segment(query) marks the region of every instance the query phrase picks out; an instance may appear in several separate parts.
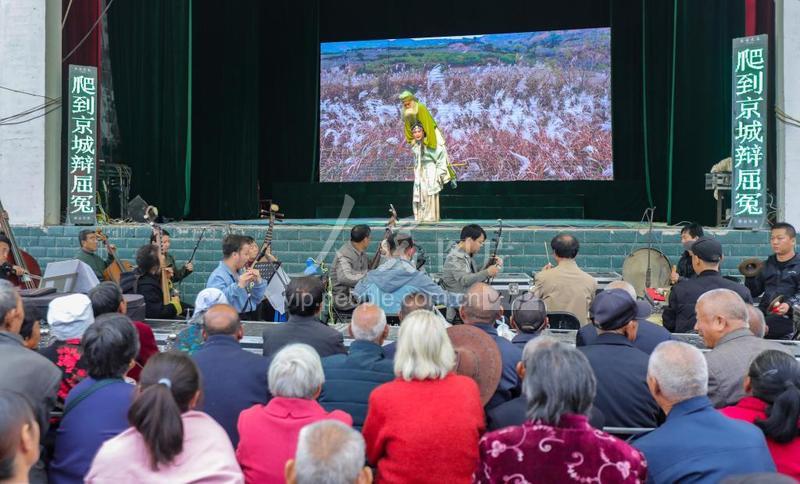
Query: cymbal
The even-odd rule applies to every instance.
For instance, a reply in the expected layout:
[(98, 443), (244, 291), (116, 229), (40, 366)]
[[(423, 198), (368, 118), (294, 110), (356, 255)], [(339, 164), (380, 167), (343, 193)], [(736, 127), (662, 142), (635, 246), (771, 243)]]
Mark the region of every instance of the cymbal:
[(738, 267), (739, 272), (746, 277), (754, 277), (758, 275), (762, 269), (764, 264), (764, 260), (757, 258), (748, 258), (741, 261)]

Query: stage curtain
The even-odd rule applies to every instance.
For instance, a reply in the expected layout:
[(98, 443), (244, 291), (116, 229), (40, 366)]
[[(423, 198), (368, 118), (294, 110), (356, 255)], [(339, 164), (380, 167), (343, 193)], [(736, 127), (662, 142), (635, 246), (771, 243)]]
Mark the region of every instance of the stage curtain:
[(188, 18), (189, 0), (117, 0), (109, 9), (108, 16), (111, 56), (118, 121), (121, 141), (114, 161), (128, 164), (133, 170), (131, 196), (139, 194), (151, 204), (158, 206), (161, 214), (171, 218), (182, 217), (186, 194), (184, 169), (186, 161), (188, 74)]

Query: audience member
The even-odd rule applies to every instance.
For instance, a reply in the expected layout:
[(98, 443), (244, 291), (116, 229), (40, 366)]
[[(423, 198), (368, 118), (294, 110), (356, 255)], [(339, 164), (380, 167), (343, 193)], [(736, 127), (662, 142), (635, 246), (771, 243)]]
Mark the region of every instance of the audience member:
[[(97, 318), (102, 315), (112, 313), (127, 314), (127, 303), (118, 284), (111, 281), (104, 281), (89, 291), (88, 296), (91, 301), (94, 317)], [(128, 371), (127, 376), (137, 381), (142, 369), (150, 357), (158, 352), (158, 348), (152, 328), (143, 322), (139, 321), (132, 321), (139, 338), (139, 352), (136, 356), (135, 365)]]
[(454, 373), (472, 378), (478, 385), (481, 403), (484, 407), (496, 392), (502, 373), (502, 361), (500, 351), (490, 335), (473, 325), (458, 324), (448, 327), (446, 331), (456, 355), (456, 364)]
[(722, 246), (716, 239), (700, 237), (691, 244), (691, 261), (696, 275), (680, 282), (673, 287), (669, 294), (669, 302), (662, 315), (664, 327), (674, 333), (689, 333), (693, 331), (696, 322), (695, 305), (699, 297), (704, 293), (717, 288), (725, 288), (734, 291), (748, 304), (752, 302), (750, 294), (747, 288), (741, 284), (726, 279), (720, 274), (719, 269), (723, 256)]
[(366, 252), (371, 240), (371, 230), (368, 225), (360, 224), (353, 227), (350, 232), (350, 240), (341, 247), (336, 253), (330, 275), (332, 284), (332, 295), (334, 307), (340, 311), (352, 311), (356, 305), (352, 297), (351, 292), (356, 285), (369, 271), (370, 258)]
[(680, 239), (682, 244), (685, 249), (680, 258), (676, 268), (671, 272), (671, 283), (675, 284), (682, 280), (690, 279), (696, 276), (692, 263), (692, 256), (690, 250), (691, 244), (699, 238), (704, 236), (704, 232), (702, 226), (696, 223), (692, 222), (684, 225), (681, 230), (680, 235)]
[(134, 271), (124, 273), (121, 277), (120, 284), (122, 291), (127, 294), (138, 294), (144, 297), (146, 318), (157, 319), (171, 319), (182, 313), (183, 309), (178, 296), (172, 296), (168, 303), (164, 303), (164, 299), (160, 274), (159, 249), (154, 245), (148, 244), (138, 249), (136, 255), (136, 267)]
[(127, 414), (136, 388), (122, 379), (127, 371), (134, 366), (139, 347), (138, 335), (127, 315), (108, 313), (99, 317), (85, 332), (82, 339), (83, 360), (89, 376), (72, 389), (67, 397), (61, 422), (56, 432), (55, 451), (49, 467), (49, 483), (82, 483), (91, 465), (93, 457), (103, 443), (128, 428)]
[(711, 401), (707, 397), (708, 370), (703, 354), (696, 348), (683, 342), (669, 341), (659, 345), (650, 357), (648, 369), (648, 386), (658, 404), (667, 415), (666, 423), (634, 442), (634, 446), (643, 452), (647, 462), (650, 483), (698, 482), (720, 482), (725, 476), (759, 472), (773, 472), (775, 468), (762, 433), (752, 425), (727, 418), (712, 407)]
[[(398, 316), (400, 324), (407, 315), (419, 309), (429, 310), (439, 317), (442, 324), (445, 328), (451, 326), (448, 322), (434, 306), (430, 298), (424, 294), (419, 292), (408, 294), (403, 298)], [(390, 343), (383, 345), (384, 356), (389, 359), (393, 359), (395, 355), (397, 345), (396, 341), (391, 341)]]
[(413, 240), (410, 234), (401, 232), (390, 236), (386, 241), (391, 256), (376, 269), (368, 272), (366, 276), (360, 280), (353, 290), (353, 294), (357, 301), (364, 302), (371, 302), (382, 308), (387, 315), (398, 315), (400, 308), (401, 302), (407, 294), (416, 292), (425, 294), (436, 304), (444, 304), (451, 308), (458, 305), (460, 301), (460, 295), (447, 292), (442, 287), (438, 285), (425, 273), (417, 270), (412, 260), (416, 252)]
[[(265, 295), (267, 287), (267, 282), (261, 279), (259, 271), (252, 269), (243, 271), (250, 261), (250, 248), (255, 244), (250, 244), (246, 236), (235, 234), (228, 234), (223, 238), (222, 245), (223, 259), (210, 275), (207, 281), (206, 288), (216, 288), (223, 292), (229, 304), (235, 308), (240, 314), (248, 315), (254, 313)], [(259, 254), (255, 253), (253, 259)]]
[[(636, 320), (637, 324), (636, 338), (633, 342), (633, 346), (650, 355), (655, 348), (660, 343), (671, 339), (671, 333), (662, 326), (646, 319), (652, 314), (652, 307), (648, 301), (638, 300), (634, 287), (626, 281), (619, 280), (613, 281), (606, 286), (604, 290), (619, 289), (625, 290), (636, 302), (637, 306)], [(597, 335), (597, 328), (592, 324), (583, 326), (577, 333), (576, 338), (576, 346), (580, 347), (592, 344), (596, 341)]]
[(214, 288), (205, 288), (198, 293), (195, 299), (194, 311), (186, 326), (177, 336), (174, 343), (174, 348), (187, 354), (192, 355), (201, 348), (205, 341), (203, 335), (204, 315), (211, 307), (217, 304), (228, 304), (228, 300), (220, 289)]
[(748, 325), (751, 332), (758, 338), (764, 338), (768, 330), (763, 312), (755, 306), (749, 304), (747, 305), (748, 317)]
[(598, 294), (593, 303), (590, 312), (593, 323), (597, 328), (598, 335), (593, 344), (579, 348), (588, 359), (597, 379), (597, 388), (594, 404), (603, 412), (606, 426), (648, 428), (657, 427), (660, 416), (659, 409), (649, 392), (646, 381), (648, 360), (648, 355), (632, 345), (636, 338), (638, 325), (636, 320), (637, 304), (624, 289), (612, 289)]
[(268, 379), (272, 399), (265, 405), (258, 404), (241, 412), (238, 422), (239, 444), (236, 450), (236, 455), (248, 483), (279, 482), (284, 478), (286, 462), (294, 456), (300, 430), (308, 424), (327, 419), (336, 419), (348, 425), (352, 424), (352, 416), (338, 410), (328, 413), (317, 401), (325, 378), (319, 356), (310, 345), (303, 344), (290, 344), (278, 351), (269, 366)]
[(744, 380), (744, 390), (748, 395), (740, 400), (737, 405), (723, 408), (720, 412), (729, 417), (746, 421), (754, 424), (760, 428), (766, 437), (768, 447), (775, 463), (778, 472), (788, 475), (800, 482), (800, 432), (798, 426), (800, 422), (800, 365), (793, 356), (775, 350), (767, 350), (754, 359)]
[(23, 302), (25, 315), (19, 334), (22, 338), (25, 347), (37, 351), (41, 340), (41, 321), (43, 318), (42, 314), (39, 308), (31, 302)]
[[(526, 420), (526, 414), (528, 406), (528, 402), (524, 394), (485, 412), (487, 416), (487, 426), (489, 430), (497, 430), (505, 427), (522, 425)], [(550, 347), (559, 342), (555, 339), (545, 334), (530, 341), (523, 347), (522, 359), (517, 365), (516, 370), (523, 384), (528, 370), (525, 363), (532, 360), (532, 353), (540, 349)], [(604, 417), (601, 411), (595, 406), (591, 406), (587, 415), (590, 425), (598, 429), (602, 429), (604, 425)]]
[[(19, 333), (25, 315), (22, 300), (14, 286), (6, 280), (0, 280), (0, 390), (7, 390), (21, 393), (33, 405), (41, 435), (46, 435), (49, 425), (49, 415), (56, 402), (61, 380), (61, 373), (57, 367), (41, 355), (26, 348)], [(46, 482), (46, 473), (43, 459), (40, 459), (31, 470), (31, 481)]]
[(597, 283), (594, 278), (579, 268), (575, 260), (579, 250), (579, 242), (573, 235), (562, 233), (554, 237), (550, 243), (557, 265), (554, 267), (549, 263), (544, 266), (541, 272), (537, 273), (534, 279), (534, 287), (530, 290), (544, 301), (549, 311), (554, 312), (568, 312), (576, 316), (581, 325), (586, 325), (588, 321), (588, 311), (596, 292)]
[(267, 328), (263, 333), (263, 355), (268, 357), (273, 355), (284, 346), (290, 343), (301, 343), (309, 345), (322, 357), (347, 352), (343, 342), (343, 335), (338, 331), (322, 323), (319, 318), (323, 306), (324, 288), (322, 281), (314, 276), (294, 277), (285, 289), (286, 308), (289, 315), (288, 322)]
[(510, 324), (511, 328), (518, 331), (511, 342), (522, 350), (528, 342), (542, 334), (549, 326), (547, 315), (546, 303), (529, 292), (528, 292), (520, 295), (512, 301), (511, 309)]
[[(766, 259), (763, 266), (756, 276), (746, 278), (745, 284), (753, 297), (761, 296), (759, 307), (766, 316), (766, 322), (769, 328), (766, 337), (770, 339), (783, 339), (791, 336), (794, 329), (793, 320), (793, 306), (800, 303), (800, 257), (795, 253), (796, 233), (795, 227), (787, 223), (776, 223), (771, 227), (770, 238), (771, 247), (774, 253)], [(772, 307), (774, 302), (777, 297), (782, 297), (776, 307)]]
[(502, 371), (500, 383), (495, 394), (486, 406), (489, 409), (512, 399), (520, 394), (520, 382), (516, 370), (516, 365), (521, 359), (522, 353), (520, 348), (498, 334), (494, 326), (495, 321), (502, 315), (501, 297), (498, 292), (485, 283), (475, 283), (465, 292), (463, 303), (460, 309), (460, 316), (464, 324), (472, 325), (489, 334), (498, 346), (502, 360)]
[(81, 358), (81, 339), (85, 331), (94, 321), (91, 302), (85, 294), (72, 294), (53, 299), (49, 304), (47, 317), (53, 342), (47, 347), (43, 349), (41, 353), (58, 367), (62, 373), (61, 383), (58, 392), (57, 408), (63, 408), (63, 404), (68, 394), (87, 374), (85, 364)]
[(790, 352), (779, 344), (758, 338), (750, 332), (747, 321), (747, 306), (738, 294), (728, 289), (715, 289), (701, 295), (696, 304), (697, 321), (695, 327), (705, 344), (711, 351), (704, 354), (708, 363), (708, 397), (716, 408), (734, 405), (745, 396), (743, 385), (744, 378), (753, 359), (762, 352), (769, 349), (774, 349)]
[(237, 424), (240, 412), (255, 405), (266, 403), (270, 398), (267, 381), (268, 359), (245, 350), (238, 344), (245, 334), (237, 310), (228, 304), (217, 304), (208, 309), (203, 318), (204, 323), (202, 332), (205, 343), (192, 356), (199, 369), (202, 379), (203, 399), (198, 408), (213, 417), (225, 429), (235, 449), (239, 439)]
[(448, 482), (470, 482), (477, 458), (477, 442), (485, 427), (478, 385), (470, 378), (452, 373), (456, 363), (456, 356), (445, 329), (435, 314), (421, 310), (409, 314), (400, 326), (397, 352), (394, 360), (395, 380), (378, 387), (370, 394), (368, 411), (363, 430), (369, 462), (377, 467), (377, 481), (393, 482), (438, 483), (444, 479)]
[(578, 350), (554, 341), (543, 344), (526, 355), (524, 367), (528, 369), (524, 377), (523, 390), (527, 403), (527, 419), (523, 424), (488, 433), (481, 439), (479, 447), (479, 465), (475, 472), (474, 482), (484, 483), (505, 482), (513, 475), (515, 482), (601, 482), (636, 483), (646, 481), (647, 466), (642, 455), (626, 443), (591, 427), (587, 417), (593, 401), (596, 385), (588, 360)]
[(119, 435), (105, 442), (99, 450), (85, 479), (85, 483), (132, 482), (163, 483), (186, 482), (212, 482), (243, 483), (243, 477), (224, 429), (205, 413), (194, 410), (201, 395), (199, 371), (189, 356), (177, 351), (153, 355), (143, 369), (136, 396), (128, 413), (130, 427)]
[(29, 483), (29, 474), (33, 466), (40, 459), (40, 430), (33, 411), (28, 401), (22, 394), (8, 390), (0, 390), (0, 483)]
[(286, 484), (370, 484), (372, 480), (372, 471), (365, 463), (365, 442), (360, 433), (336, 420), (324, 420), (304, 427), (300, 430), (295, 458), (287, 461), (285, 472)]
[(370, 303), (363, 303), (354, 310), (349, 329), (350, 334), (354, 339), (350, 346), (347, 354), (332, 355), (322, 359), (322, 365), (325, 375), (325, 380), (319, 400), (320, 404), (328, 411), (339, 409), (353, 416), (353, 427), (360, 431), (367, 413), (367, 406), (370, 393), (378, 386), (394, 379), (393, 360), (385, 357), (381, 346), (388, 334), (389, 329), (386, 323), (386, 316), (381, 308)]

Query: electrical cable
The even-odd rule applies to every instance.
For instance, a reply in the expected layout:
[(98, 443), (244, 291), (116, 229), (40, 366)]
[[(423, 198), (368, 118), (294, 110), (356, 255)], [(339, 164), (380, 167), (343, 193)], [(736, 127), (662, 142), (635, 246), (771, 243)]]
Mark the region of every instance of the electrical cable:
[(114, 3), (114, 0), (109, 0), (109, 1), (102, 13), (98, 17), (92, 26), (86, 34), (76, 46), (62, 59), (62, 63), (64, 62), (73, 55), (88, 38), (92, 34), (94, 30), (102, 19), (103, 19), (111, 5)]
[(62, 31), (69, 15), (73, 0), (70, 0), (61, 23), (61, 29)]
[(0, 89), (1, 89), (22, 94), (24, 94), (35, 97), (39, 97), (50, 100), (54, 99), (47, 96), (33, 93), (4, 86), (0, 85)]
[(0, 126), (4, 126), (15, 125), (23, 124), (39, 118), (47, 115), (51, 113), (56, 110), (60, 109), (61, 106), (59, 105), (48, 110), (43, 113), (27, 119), (21, 121), (7, 122), (0, 122)]
[(61, 103), (60, 98), (51, 100), (41, 105), (34, 106), (18, 113), (1, 118), (0, 119), (0, 123), (7, 121), (14, 120), (34, 113), (43, 109), (46, 109), (54, 105), (60, 105)]

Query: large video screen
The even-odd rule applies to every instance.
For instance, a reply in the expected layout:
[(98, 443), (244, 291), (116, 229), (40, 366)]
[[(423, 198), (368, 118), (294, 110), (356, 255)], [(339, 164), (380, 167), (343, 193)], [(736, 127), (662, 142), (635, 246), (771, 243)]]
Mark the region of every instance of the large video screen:
[(320, 121), (320, 178), (321, 182), (412, 181), (415, 159), (405, 131), (403, 102), (397, 96), (408, 90), (429, 111), (460, 181), (577, 180), (613, 180), (610, 80), (610, 28), (322, 43), (321, 46)]

